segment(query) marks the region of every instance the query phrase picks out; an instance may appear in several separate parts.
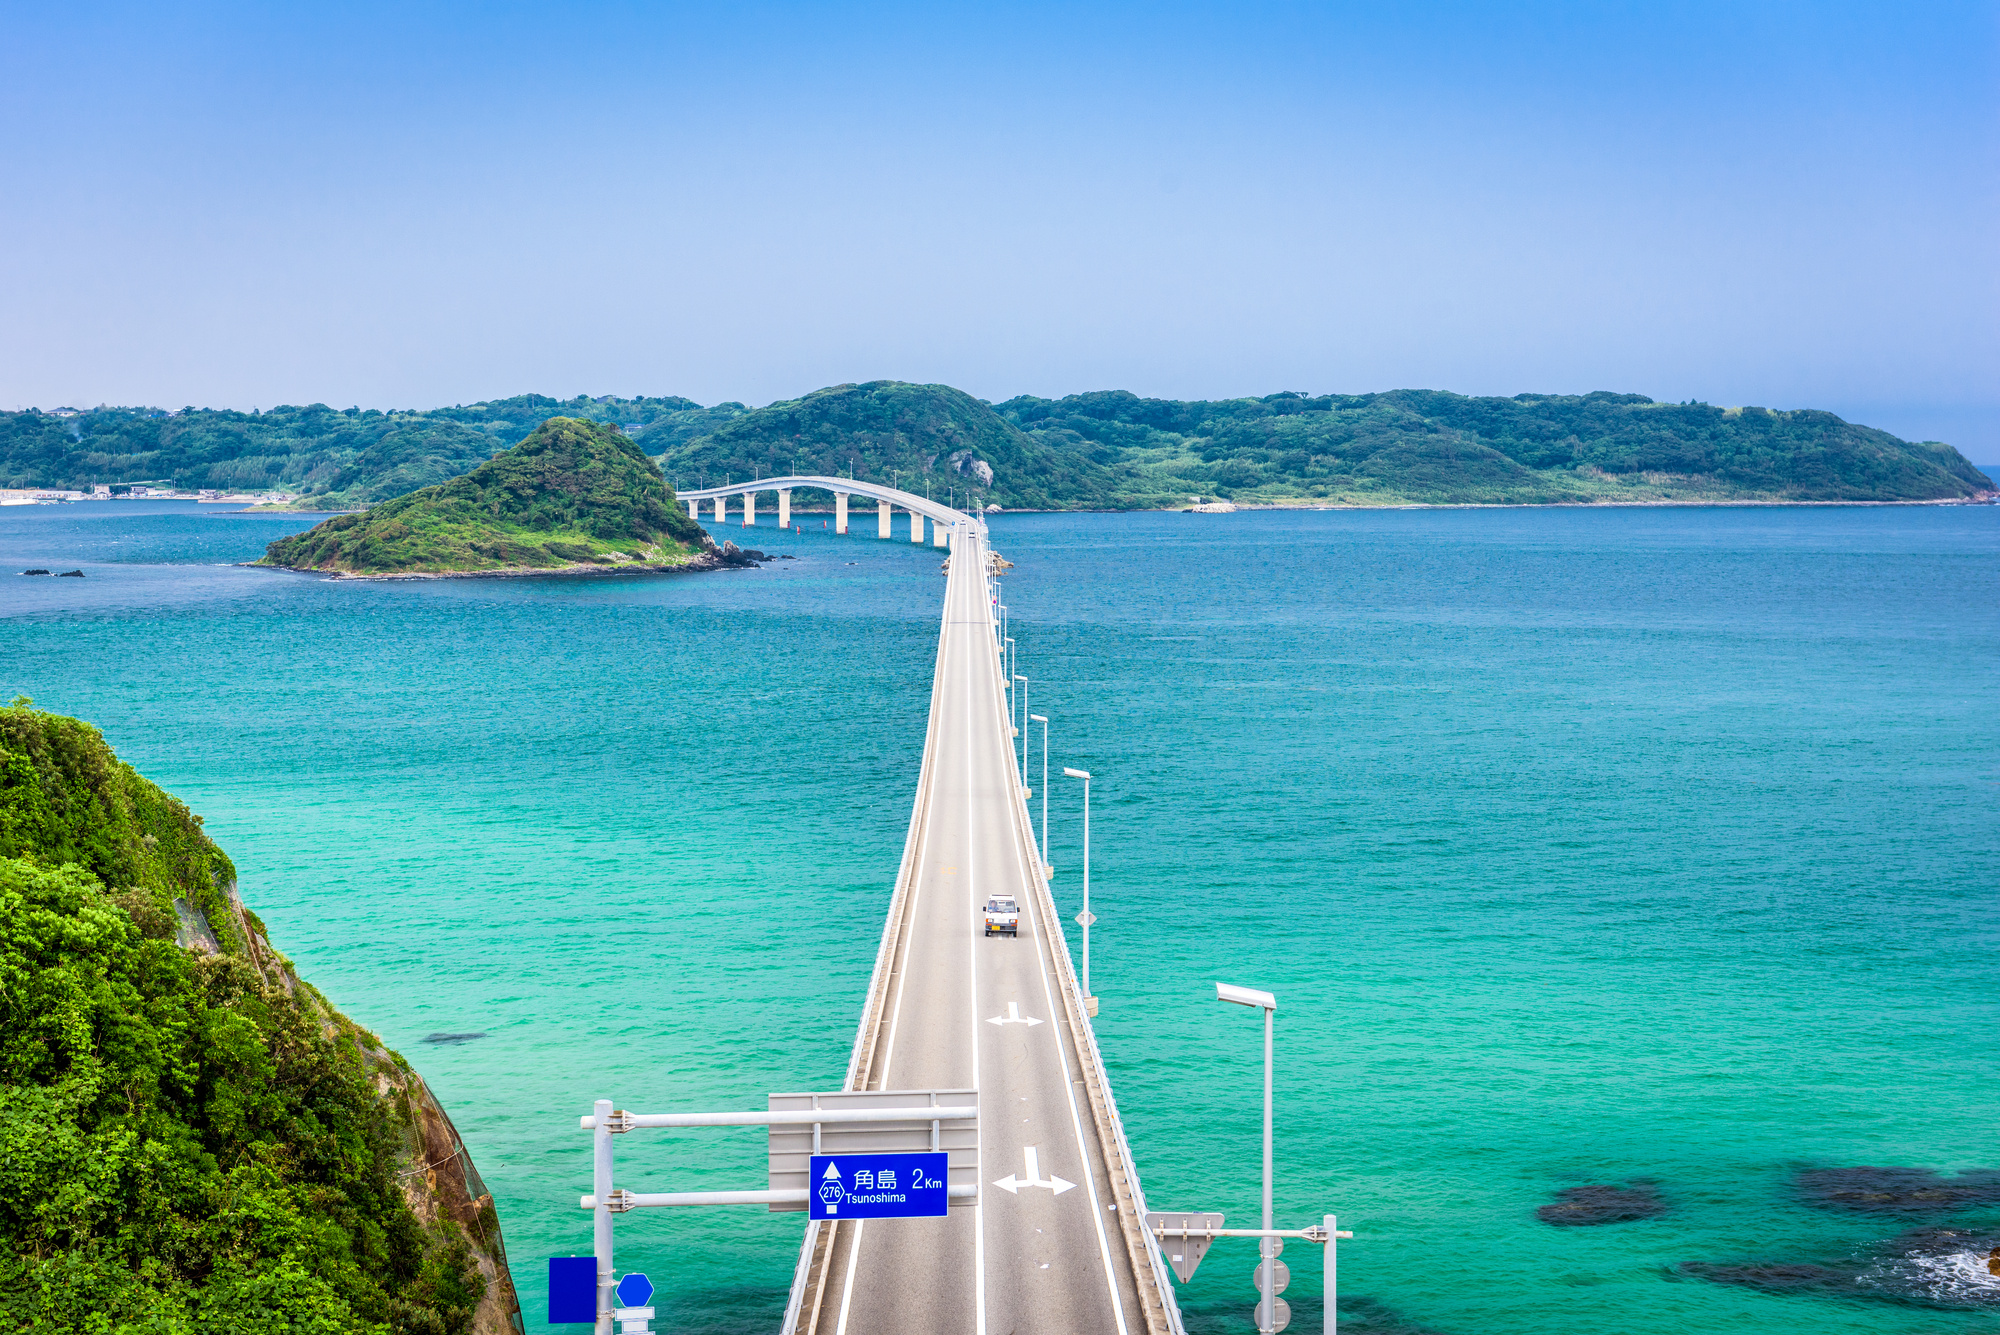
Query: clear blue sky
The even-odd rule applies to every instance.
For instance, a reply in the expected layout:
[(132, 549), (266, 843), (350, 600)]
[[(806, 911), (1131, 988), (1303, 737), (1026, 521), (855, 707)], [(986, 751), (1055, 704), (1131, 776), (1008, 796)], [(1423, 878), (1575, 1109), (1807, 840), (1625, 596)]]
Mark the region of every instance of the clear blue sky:
[(2000, 461), (2000, 9), (1993, 4), (814, 5), (45, 5), (0, 7), (0, 406), (75, 404), (425, 406), (521, 392), (662, 393), (760, 403), (842, 381), (887, 377), (950, 382), (988, 398), (1115, 387), (1172, 397), (1427, 386), (1473, 393), (1620, 391), (1785, 408), (1813, 405)]

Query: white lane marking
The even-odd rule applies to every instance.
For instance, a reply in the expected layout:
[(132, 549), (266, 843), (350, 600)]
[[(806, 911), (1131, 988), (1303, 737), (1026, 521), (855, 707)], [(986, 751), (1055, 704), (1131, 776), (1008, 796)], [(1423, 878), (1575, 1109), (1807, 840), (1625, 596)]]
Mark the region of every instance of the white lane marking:
[(1007, 1005), (1007, 1015), (988, 1017), (986, 1022), (994, 1025), (1019, 1024), (1034, 1026), (1043, 1023), (1041, 1019), (1030, 1016), (1023, 1016), (1019, 1013), (1018, 1002), (1009, 1001)]
[[(1103, 1220), (1104, 1211), (1085, 1141), (1075, 1093), (1075, 1083), (1071, 1080), (1063, 1043), (1052, 1044), (1061, 1072), (1080, 1160), (1084, 1167), (1085, 1181), (1092, 1203), (1092, 1213), (1108, 1290), (1113, 1306), (1119, 1335), (1128, 1335), (1127, 1320)], [(1057, 1006), (1049, 971), (1049, 957), (1055, 947), (1046, 945), (1039, 910), (1041, 902), (1038, 896), (1034, 901), (1038, 910), (1033, 916), (1033, 937), (1046, 1000), (1053, 1015)], [(1010, 819), (1017, 859), (1025, 873), (1028, 865), (1026, 852), (1021, 848), (1019, 824)], [(1135, 1285), (1141, 1281), (1135, 1274)]]
[(1053, 1195), (1057, 1196), (1077, 1185), (1053, 1174), (1047, 1179), (1041, 1179), (1037, 1146), (1023, 1146), (1026, 1178), (1017, 1180), (1012, 1173), (1002, 1179), (996, 1180), (993, 1184), (1017, 1196), (1022, 1187), (1042, 1187), (1051, 1189)]
[[(968, 670), (965, 675), (966, 726), (967, 848), (967, 882), (971, 892), (970, 904), (976, 906), (981, 902), (976, 889), (977, 859), (975, 846), (977, 826), (973, 818), (973, 771), (971, 738), (975, 714), (973, 706), (972, 675)], [(975, 1199), (975, 1335), (986, 1335), (986, 1321), (983, 1199)], [(971, 1014), (976, 1015), (978, 1007), (978, 949), (968, 919), (964, 923), (970, 963), (968, 973)], [(976, 1022), (971, 1030), (974, 1085), (980, 1085), (979, 1034)], [(984, 1162), (983, 1128), (986, 1119), (982, 1117), (977, 1122), (976, 1149), (980, 1162)], [(986, 618), (988, 625), (972, 633), (990, 635), (990, 609)], [(977, 559), (975, 569), (984, 569), (984, 561)], [(976, 541), (967, 545), (977, 550)]]
[(852, 1220), (853, 1229), (848, 1250), (848, 1267), (844, 1282), (841, 1302), (836, 1329), (838, 1335), (845, 1335), (854, 1290), (855, 1278), (859, 1268), (858, 1251), (865, 1220)]
[[(916, 864), (917, 871), (906, 913), (906, 931), (903, 970), (898, 979), (895, 1001), (892, 1006), (890, 1026), (884, 1049), (881, 1076), (874, 1082), (877, 1088), (887, 1087), (887, 1075), (891, 1068), (900, 1013), (914, 942), (915, 925), (924, 870), (929, 865), (927, 854), (933, 806), (927, 803), (926, 817), (920, 839)], [(854, 1220), (848, 1250), (848, 1269), (843, 1284), (842, 1301), (836, 1324), (836, 1335), (846, 1335), (855, 1278), (859, 1268), (859, 1245), (865, 1220)], [(948, 640), (943, 648), (937, 670), (940, 676), (948, 679), (950, 647)], [(974, 1077), (976, 1083), (977, 1069), (975, 1056)], [(980, 1326), (983, 1333), (983, 1311)], [(956, 869), (940, 869), (948, 873)]]

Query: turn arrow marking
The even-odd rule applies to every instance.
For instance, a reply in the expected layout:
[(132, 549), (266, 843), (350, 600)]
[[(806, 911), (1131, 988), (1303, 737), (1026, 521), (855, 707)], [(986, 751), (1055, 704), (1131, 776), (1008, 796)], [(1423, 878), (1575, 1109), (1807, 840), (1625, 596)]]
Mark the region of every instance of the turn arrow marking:
[(997, 1026), (1016, 1023), (1032, 1026), (1044, 1023), (1039, 1018), (1023, 1016), (1019, 1014), (1018, 1003), (1010, 1001), (1007, 1005), (1007, 1014), (1003, 1016), (988, 1017), (987, 1022)]
[(1022, 1187), (1048, 1187), (1055, 1196), (1077, 1185), (1054, 1175), (1045, 1180), (1039, 1178), (1038, 1146), (1027, 1146), (1023, 1149), (1027, 1178), (1018, 1180), (1011, 1174), (992, 1183), (1016, 1196)]

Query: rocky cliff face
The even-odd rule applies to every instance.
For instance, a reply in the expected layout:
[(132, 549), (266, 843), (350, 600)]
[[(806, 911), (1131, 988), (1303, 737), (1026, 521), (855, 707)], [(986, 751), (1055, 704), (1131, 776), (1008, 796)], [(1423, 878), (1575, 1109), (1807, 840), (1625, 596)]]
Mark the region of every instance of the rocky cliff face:
[(119, 761), (92, 727), (17, 703), (0, 711), (0, 1327), (43, 1330), (101, 1329), (104, 1321), (188, 1334), (255, 1329), (424, 1335), (501, 1335), (523, 1329), (493, 1203), (447, 1113), (411, 1066), (304, 982), (236, 891), (235, 869), (188, 809)]

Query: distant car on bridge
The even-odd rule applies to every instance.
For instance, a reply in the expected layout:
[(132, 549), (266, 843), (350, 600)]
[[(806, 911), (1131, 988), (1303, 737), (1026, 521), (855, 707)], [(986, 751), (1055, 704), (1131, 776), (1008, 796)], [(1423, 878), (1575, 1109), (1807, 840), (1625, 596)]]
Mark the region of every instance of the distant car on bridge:
[(1018, 934), (1019, 916), (1018, 905), (1013, 898), (996, 896), (988, 899), (983, 915), (986, 935), (991, 936), (999, 932), (1013, 937)]

